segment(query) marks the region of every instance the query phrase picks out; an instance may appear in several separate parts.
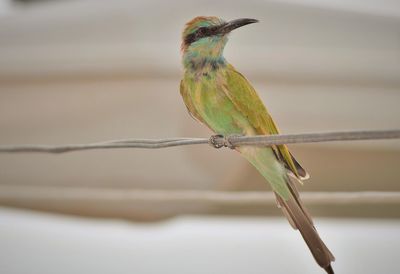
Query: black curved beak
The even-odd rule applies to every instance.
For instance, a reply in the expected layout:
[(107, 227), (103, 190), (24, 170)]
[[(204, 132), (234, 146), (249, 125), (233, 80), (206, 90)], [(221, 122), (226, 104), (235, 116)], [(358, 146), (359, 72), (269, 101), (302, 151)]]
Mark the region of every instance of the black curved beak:
[(239, 19), (238, 19), (230, 21), (220, 26), (217, 33), (224, 34), (231, 32), (233, 30), (246, 25), (255, 23), (259, 22), (257, 19), (243, 18)]

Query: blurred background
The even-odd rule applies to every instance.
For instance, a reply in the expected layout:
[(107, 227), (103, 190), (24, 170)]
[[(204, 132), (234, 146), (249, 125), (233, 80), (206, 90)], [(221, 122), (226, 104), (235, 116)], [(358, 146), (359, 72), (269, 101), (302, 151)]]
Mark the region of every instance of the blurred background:
[[(245, 17), (260, 19), (260, 23), (239, 29), (232, 33), (224, 56), (252, 82), (284, 133), (295, 133), (343, 130), (400, 128), (400, 2), (391, 0), (320, 0), (176, 1), (149, 0), (145, 1), (0, 0), (0, 144), (52, 144), (83, 143), (126, 138), (207, 137), (211, 132), (190, 118), (179, 94), (181, 29), (186, 22), (197, 15), (215, 15), (228, 20)], [(275, 206), (237, 205), (231, 204), (131, 201), (84, 196), (91, 191), (161, 190), (270, 191), (269, 187), (255, 170), (235, 152), (202, 146), (192, 146), (155, 150), (104, 150), (77, 152), (59, 155), (31, 154), (0, 154), (0, 273), (321, 273), (298, 233), (292, 230)], [(400, 245), (400, 206), (395, 204), (319, 205), (309, 205), (321, 235), (336, 256), (338, 273), (394, 273), (400, 270), (394, 259)], [(363, 142), (329, 143), (290, 146), (292, 151), (312, 176), (300, 191), (399, 191), (400, 141), (369, 141)], [(82, 195), (69, 199), (62, 194), (71, 191)]]

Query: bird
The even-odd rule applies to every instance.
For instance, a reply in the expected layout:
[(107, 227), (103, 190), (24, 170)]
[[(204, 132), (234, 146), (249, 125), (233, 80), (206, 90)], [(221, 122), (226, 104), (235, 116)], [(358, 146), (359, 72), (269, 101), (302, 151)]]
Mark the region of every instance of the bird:
[[(196, 120), (206, 126), (216, 134), (211, 137), (242, 135), (247, 136), (280, 134), (277, 126), (256, 91), (247, 79), (230, 64), (224, 57), (223, 53), (230, 32), (240, 27), (259, 22), (255, 19), (245, 18), (227, 21), (215, 16), (198, 16), (186, 23), (182, 35), (181, 51), (183, 68), (183, 77), (180, 83), (180, 92), (189, 114)], [(320, 237), (307, 210), (301, 200), (296, 185), (310, 176), (293, 156), (286, 145), (280, 145), (265, 147), (244, 145), (231, 148), (240, 153), (246, 160), (252, 164), (271, 186), (275, 194), (278, 207), (281, 208), (293, 228), (298, 230), (302, 236), (316, 261), (328, 274), (334, 273), (331, 263), (336, 259)]]

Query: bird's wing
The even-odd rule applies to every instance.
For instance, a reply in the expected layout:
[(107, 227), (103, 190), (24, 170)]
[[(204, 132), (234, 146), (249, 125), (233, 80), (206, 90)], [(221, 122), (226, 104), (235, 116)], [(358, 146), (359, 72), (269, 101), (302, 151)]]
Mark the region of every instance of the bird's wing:
[(197, 111), (192, 102), (191, 98), (189, 94), (189, 91), (184, 82), (184, 80), (181, 80), (180, 85), (180, 92), (188, 111), (191, 117), (201, 123), (206, 124), (202, 117), (201, 116)]
[[(249, 121), (259, 134), (267, 135), (271, 134), (279, 134), (279, 131), (275, 123), (263, 103), (254, 89), (245, 77), (237, 71), (229, 64), (226, 73), (226, 86), (224, 86), (223, 90), (233, 103), (249, 120)], [(294, 158), (289, 151), (286, 145), (279, 145), (274, 149), (277, 153), (280, 159), (290, 171), (294, 173), (296, 177), (304, 179), (309, 176), (306, 172)]]

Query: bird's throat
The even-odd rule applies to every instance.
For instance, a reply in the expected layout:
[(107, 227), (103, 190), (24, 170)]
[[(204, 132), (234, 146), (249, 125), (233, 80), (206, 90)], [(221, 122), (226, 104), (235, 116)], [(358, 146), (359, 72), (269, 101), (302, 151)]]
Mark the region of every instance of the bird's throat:
[(224, 57), (222, 56), (216, 58), (209, 56), (201, 57), (184, 57), (183, 63), (184, 63), (185, 70), (191, 72), (196, 73), (206, 71), (215, 71), (221, 68), (226, 66), (226, 61)]
[(211, 71), (216, 70), (222, 67), (225, 67), (227, 63), (223, 56), (223, 52), (227, 39), (226, 37), (215, 37), (211, 38), (205, 38), (198, 41), (192, 44), (188, 47), (184, 49), (183, 54), (183, 64), (186, 71), (197, 72), (206, 70)]

